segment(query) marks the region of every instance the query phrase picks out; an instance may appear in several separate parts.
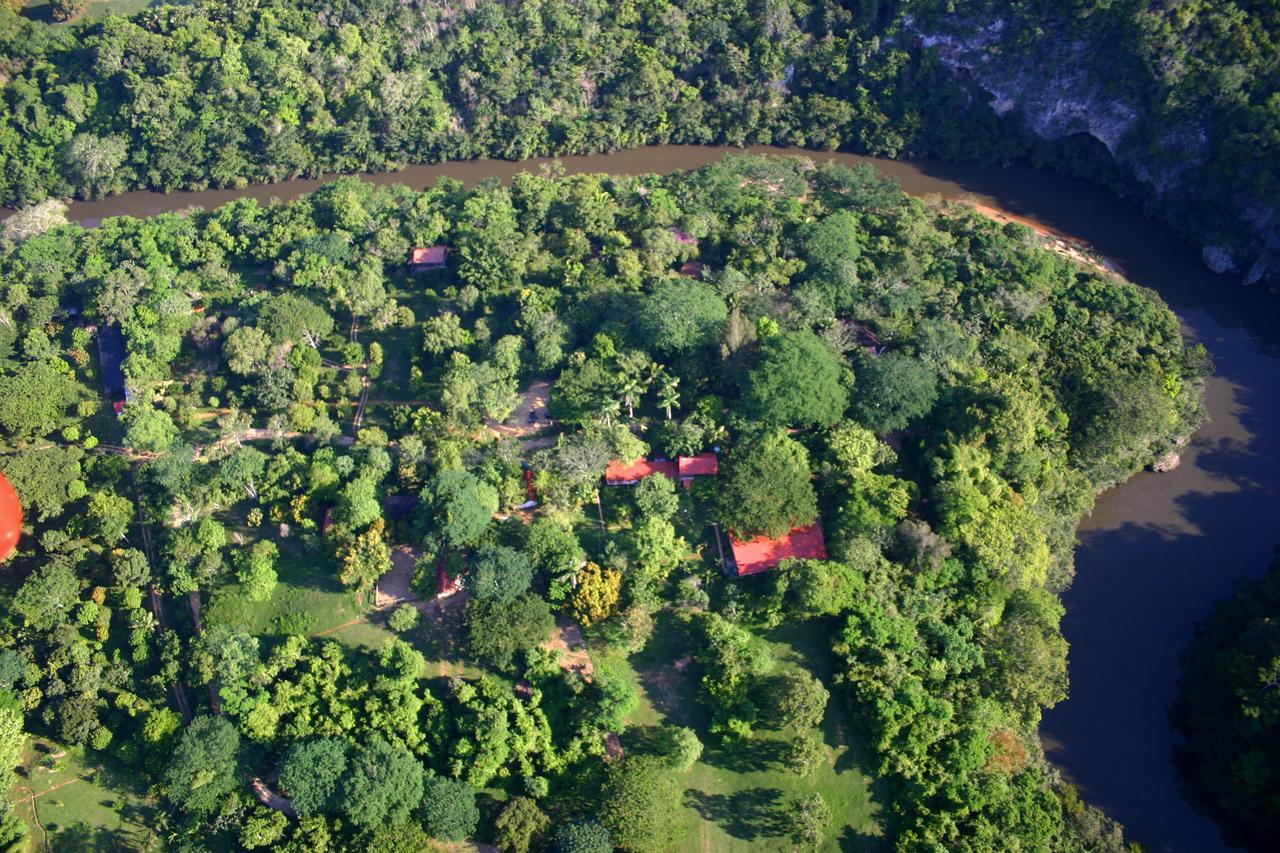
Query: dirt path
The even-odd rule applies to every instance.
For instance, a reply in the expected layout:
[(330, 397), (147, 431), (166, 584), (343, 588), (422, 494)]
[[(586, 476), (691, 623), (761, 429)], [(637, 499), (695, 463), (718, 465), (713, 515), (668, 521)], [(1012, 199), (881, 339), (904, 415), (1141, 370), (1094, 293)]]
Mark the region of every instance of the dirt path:
[(591, 680), (594, 672), (594, 666), (587, 649), (587, 644), (579, 626), (566, 616), (557, 617), (557, 624), (555, 632), (551, 638), (542, 644), (542, 648), (562, 652), (561, 666), (564, 670), (576, 673), (585, 680)]
[(51, 850), (48, 831), (41, 820), (39, 815), (38, 808), (35, 803), (36, 796), (30, 787), (24, 785), (20, 787), (28, 792), (28, 798), (20, 802), (26, 802), (31, 810), (33, 818), (42, 835), (44, 844), (44, 848), (47, 852)]
[(92, 769), (83, 774), (49, 787), (49, 788), (37, 794), (28, 786), (22, 786), (28, 793), (28, 797), (17, 802), (33, 803), (36, 799), (46, 796), (56, 790), (75, 783), (90, 779), (97, 771)]
[(421, 549), (401, 544), (392, 549), (391, 558), (392, 568), (378, 579), (375, 590), (375, 610), (383, 610), (401, 602), (412, 602), (421, 610), (424, 603), (411, 589), (411, 583), (417, 561), (421, 554)]
[(369, 396), (371, 383), (366, 368), (361, 377), (362, 391), (352, 423), (353, 436), (357, 436), (363, 423), (365, 411)]
[(379, 578), (375, 587), (375, 606), (367, 613), (343, 623), (312, 635), (317, 638), (326, 636), (355, 625), (369, 622), (370, 617), (389, 610), (402, 603), (412, 604), (425, 619), (432, 620), (440, 619), (457, 604), (465, 603), (466, 593), (461, 591), (445, 599), (423, 600), (410, 588), (417, 560), (421, 554), (421, 549), (406, 545), (399, 545), (391, 550), (392, 568)]
[(259, 802), (270, 808), (283, 813), (289, 817), (296, 817), (297, 813), (289, 799), (275, 792), (266, 785), (262, 779), (256, 777), (251, 780), (250, 789)]
[[(486, 426), (489, 431), (501, 437), (526, 438), (552, 425), (546, 414), (547, 405), (552, 383), (546, 379), (537, 379), (521, 392), (520, 401), (512, 415), (501, 423), (491, 420), (486, 420)], [(529, 419), (532, 413), (536, 413), (536, 420), (531, 423)]]

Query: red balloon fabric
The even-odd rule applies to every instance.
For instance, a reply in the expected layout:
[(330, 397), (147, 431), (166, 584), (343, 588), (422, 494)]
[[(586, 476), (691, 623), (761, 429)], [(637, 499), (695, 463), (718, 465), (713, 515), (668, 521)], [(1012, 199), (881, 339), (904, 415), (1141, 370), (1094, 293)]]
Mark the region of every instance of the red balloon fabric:
[(0, 561), (7, 559), (15, 550), (21, 535), (23, 517), (20, 499), (12, 485), (4, 475), (0, 472)]

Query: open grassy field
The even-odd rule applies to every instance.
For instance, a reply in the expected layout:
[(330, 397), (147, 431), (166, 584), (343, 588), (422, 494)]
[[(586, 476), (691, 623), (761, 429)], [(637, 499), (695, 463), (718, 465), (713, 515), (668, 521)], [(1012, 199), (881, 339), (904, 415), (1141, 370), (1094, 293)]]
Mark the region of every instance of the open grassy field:
[(238, 583), (230, 583), (220, 587), (211, 595), (205, 610), (205, 621), (209, 624), (224, 623), (234, 625), (254, 634), (321, 633), (329, 632), (364, 615), (368, 607), (338, 581), (336, 569), (329, 571), (326, 562), (295, 540), (273, 540), (281, 548), (277, 567), (279, 581), (271, 597), (264, 601), (251, 601)]
[(29, 826), (28, 851), (48, 849), (70, 853), (84, 851), (144, 851), (161, 849), (161, 840), (154, 831), (161, 810), (139, 785), (137, 779), (100, 753), (87, 757), (41, 738), (32, 737), (24, 750), (21, 775), (11, 794), (17, 813)]
[[(786, 770), (780, 761), (785, 735), (760, 729), (750, 741), (730, 747), (718, 746), (706, 729), (706, 715), (700, 704), (697, 665), (690, 659), (690, 640), (675, 613), (661, 613), (657, 629), (645, 650), (624, 663), (636, 676), (642, 698), (624, 742), (637, 743), (648, 727), (664, 723), (692, 727), (707, 746), (702, 758), (686, 776), (686, 831), (683, 849), (702, 851), (793, 850), (795, 845), (785, 834), (785, 810), (791, 798), (816, 791), (823, 795), (834, 816), (823, 850), (877, 850), (883, 847), (877, 816), (879, 806), (875, 801), (854, 730), (839, 696), (832, 696), (822, 728), (828, 759), (808, 778)], [(829, 682), (828, 626), (815, 622), (780, 627), (764, 634), (780, 672), (804, 668)]]

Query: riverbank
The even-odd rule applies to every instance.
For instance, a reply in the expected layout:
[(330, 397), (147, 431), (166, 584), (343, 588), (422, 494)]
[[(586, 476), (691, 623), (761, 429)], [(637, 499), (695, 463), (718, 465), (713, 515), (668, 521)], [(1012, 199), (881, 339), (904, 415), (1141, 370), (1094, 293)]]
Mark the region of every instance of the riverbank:
[(1044, 224), (1022, 217), (1012, 215), (986, 204), (962, 198), (958, 202), (1001, 224), (1015, 223), (1030, 228), (1045, 239), (1046, 248), (1086, 266), (1102, 272), (1126, 278), (1124, 271), (1118, 262), (1094, 251), (1087, 243), (1060, 232)]

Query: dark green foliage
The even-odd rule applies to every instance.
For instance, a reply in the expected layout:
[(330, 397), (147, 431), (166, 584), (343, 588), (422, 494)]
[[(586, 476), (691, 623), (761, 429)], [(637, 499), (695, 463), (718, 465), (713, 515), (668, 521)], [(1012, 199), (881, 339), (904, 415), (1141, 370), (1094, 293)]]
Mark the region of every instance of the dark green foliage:
[(1266, 850), (1280, 834), (1280, 727), (1280, 699), (1276, 685), (1280, 683), (1280, 563), (1275, 563), (1263, 579), (1242, 584), (1232, 598), (1217, 605), (1200, 628), (1182, 660), (1183, 683), (1171, 718), (1187, 740), (1181, 761), (1193, 794), (1222, 821), (1228, 837), (1253, 849)]
[(446, 547), (456, 548), (474, 543), (487, 527), (498, 507), (498, 496), (494, 489), (462, 469), (451, 469), (442, 472), (427, 484), (421, 495), (420, 513), (426, 530), (433, 532)]
[[(0, 160), (0, 199), (11, 205), (54, 195), (96, 196), (142, 185), (157, 189), (223, 186), (325, 172), (354, 172), (405, 163), (488, 156), (513, 159), (669, 142), (742, 144), (765, 142), (882, 154), (1005, 162), (1029, 151), (1066, 169), (1106, 175), (1121, 171), (1099, 145), (1033, 143), (989, 108), (989, 99), (923, 45), (920, 33), (993, 34), (1005, 76), (1086, 74), (1080, 85), (1133, 110), (1134, 124), (1119, 141), (1119, 156), (1153, 174), (1159, 193), (1131, 180), (1181, 228), (1233, 249), (1249, 245), (1242, 222), (1250, 205), (1275, 196), (1278, 112), (1268, 96), (1278, 88), (1270, 53), (1270, 12), (1256, 3), (1194, 1), (1167, 8), (1085, 1), (1067, 14), (1045, 0), (951, 4), (928, 0), (859, 6), (829, 2), (750, 14), (737, 4), (662, 3), (617, 14), (610, 4), (506, 4), (486, 0), (458, 12), (422, 18), (411, 10), (357, 2), (335, 26), (323, 5), (267, 3), (228, 17), (196, 6), (157, 25), (141, 15), (107, 25), (86, 24), (54, 39), (17, 17), (5, 30), (6, 53), (18, 63), (4, 113), (5, 134), (15, 140)], [(489, 192), (460, 223), (456, 259), (462, 279), (482, 290), (518, 283), (533, 254), (515, 225), (548, 219), (598, 242), (620, 218), (616, 207), (586, 193), (565, 213), (542, 201), (517, 211), (505, 189)], [(813, 286), (847, 300), (852, 265), (848, 234), (869, 246), (873, 237), (838, 220), (813, 227), (806, 243)], [(369, 222), (366, 198), (336, 192), (324, 205), (323, 228), (359, 234)], [(670, 209), (646, 241), (660, 270), (677, 254)], [(362, 74), (336, 87), (318, 55), (361, 64)], [(49, 8), (59, 21), (78, 15), (84, 0), (60, 0)], [(423, 222), (414, 236), (429, 244), (440, 230)], [(282, 40), (310, 45), (297, 54), (277, 50)], [(1192, 163), (1164, 181), (1169, 162)], [(553, 116), (529, 107), (554, 102)], [(422, 40), (431, 50), (406, 49)]]
[(853, 415), (861, 423), (876, 433), (881, 434), (905, 428), (911, 421), (929, 411), (937, 398), (936, 380), (934, 374), (919, 360), (900, 352), (894, 351), (875, 357), (867, 358), (859, 369), (853, 395)]
[(666, 356), (676, 356), (687, 353), (710, 342), (719, 331), (728, 313), (725, 303), (712, 288), (699, 282), (682, 280), (678, 282), (662, 281), (641, 300), (636, 309), (637, 343)]
[(673, 516), (679, 507), (679, 501), (674, 481), (666, 477), (647, 477), (634, 487), (633, 496), (637, 509), (644, 515), (651, 515), (669, 519)]
[(76, 384), (71, 376), (51, 363), (40, 362), (32, 365), (17, 373), (0, 377), (0, 425), (12, 436), (19, 439), (31, 439), (43, 436), (59, 426), (68, 406), (79, 396)]
[(862, 576), (845, 563), (835, 560), (792, 560), (780, 567), (780, 573), (788, 595), (794, 603), (795, 610), (804, 617), (837, 615), (849, 609), (865, 587), (865, 581)]
[(585, 553), (581, 547), (573, 530), (551, 518), (543, 516), (537, 519), (528, 526), (523, 550), (533, 564), (535, 569), (555, 575), (577, 569), (585, 559)]
[(701, 613), (695, 623), (698, 643), (694, 650), (696, 659), (702, 667), (702, 690), (712, 717), (711, 730), (729, 738), (747, 738), (757, 720), (759, 707), (753, 696), (759, 678), (773, 665), (760, 642), (747, 629), (728, 620), (716, 613)]
[(794, 672), (773, 676), (769, 679), (765, 689), (768, 707), (768, 715), (773, 725), (779, 728), (790, 726), (803, 730), (820, 726), (830, 694), (817, 678), (805, 672)]
[(535, 801), (527, 797), (516, 797), (505, 804), (494, 820), (495, 840), (500, 848), (518, 853), (527, 853), (547, 832), (550, 827), (550, 818), (540, 809)]
[(198, 814), (207, 814), (218, 808), (225, 797), (241, 784), (238, 769), (240, 735), (233, 723), (224, 718), (203, 716), (195, 719), (183, 733), (169, 761), (164, 778), (167, 794), (171, 800), (186, 810)]
[(848, 371), (836, 353), (812, 332), (798, 331), (766, 338), (761, 342), (756, 364), (747, 376), (742, 403), (755, 419), (767, 424), (796, 427), (830, 426), (840, 419), (848, 403), (847, 379)]
[(813, 523), (817, 514), (817, 503), (811, 479), (808, 454), (804, 447), (781, 432), (770, 432), (759, 438), (751, 438), (736, 446), (729, 454), (721, 475), (722, 485), (715, 507), (718, 522), (741, 538), (759, 535), (778, 536), (795, 526)]
[(404, 748), (393, 744), (378, 736), (374, 736), (367, 745), (352, 750), (346, 774), (339, 789), (338, 805), (342, 813), (357, 826), (367, 828), (386, 823), (404, 823), (423, 798), (423, 768), (417, 758)]
[(610, 831), (603, 825), (594, 821), (582, 821), (561, 825), (556, 831), (552, 849), (557, 853), (612, 853), (614, 845)]
[(321, 738), (296, 743), (285, 756), (279, 768), (280, 784), (299, 814), (305, 816), (331, 811), (335, 805), (339, 784), (346, 774), (348, 748), (344, 742), (335, 738)]
[(71, 564), (64, 558), (55, 558), (47, 563), (24, 581), (13, 601), (13, 609), (22, 616), (26, 623), (37, 629), (47, 630), (69, 618), (72, 605), (79, 599), (80, 583)]
[(534, 595), (524, 594), (508, 602), (492, 599), (474, 599), (468, 602), (466, 618), (468, 637), (468, 651), (476, 658), (488, 661), (500, 669), (508, 669), (513, 665), (516, 655), (535, 647), (548, 638), (554, 625), (554, 619), (546, 601)]
[(465, 782), (438, 776), (428, 772), (424, 784), (424, 790), (421, 809), (426, 830), (434, 838), (446, 841), (462, 841), (474, 835), (480, 816), (475, 800), (475, 791)]
[(682, 818), (682, 790), (674, 771), (666, 762), (652, 756), (636, 755), (617, 761), (610, 765), (599, 813), (600, 822), (610, 831), (615, 846), (627, 851), (664, 851), (680, 839)]
[(533, 570), (529, 558), (520, 552), (505, 546), (486, 545), (478, 549), (471, 558), (465, 580), (467, 588), (477, 600), (508, 604), (529, 589)]

